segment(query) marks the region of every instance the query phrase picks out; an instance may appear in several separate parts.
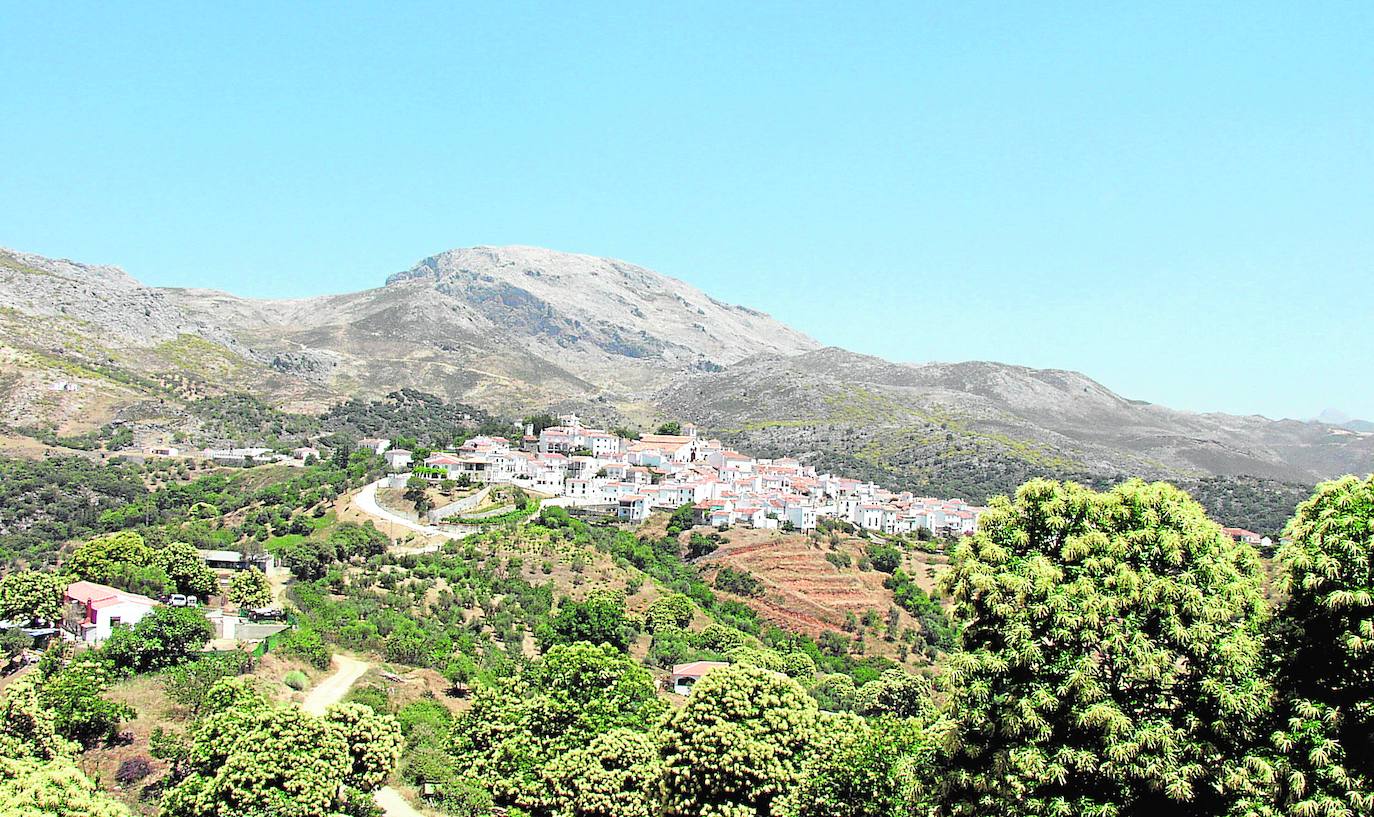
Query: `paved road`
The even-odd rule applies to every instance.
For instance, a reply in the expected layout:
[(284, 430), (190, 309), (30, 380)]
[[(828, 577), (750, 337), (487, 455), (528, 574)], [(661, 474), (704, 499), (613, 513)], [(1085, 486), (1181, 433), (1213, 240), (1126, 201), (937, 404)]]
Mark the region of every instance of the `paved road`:
[(451, 535), (450, 532), (433, 525), (422, 524), (384, 509), (376, 502), (376, 490), (384, 480), (380, 480), (362, 487), (352, 498), (352, 504), (360, 511), (390, 524), (402, 527), (426, 535)]
[[(319, 716), (331, 705), (342, 699), (356, 682), (372, 667), (371, 663), (337, 653), (333, 659), (338, 668), (334, 673), (323, 680), (308, 695), (301, 706), (305, 711)], [(424, 817), (400, 792), (387, 785), (374, 792), (374, 798), (383, 811), (385, 817)]]

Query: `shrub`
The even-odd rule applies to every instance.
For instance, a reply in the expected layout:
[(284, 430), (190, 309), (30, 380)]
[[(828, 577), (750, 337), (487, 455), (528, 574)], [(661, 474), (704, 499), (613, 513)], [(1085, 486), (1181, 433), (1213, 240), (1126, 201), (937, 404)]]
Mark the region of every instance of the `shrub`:
[(137, 756), (125, 760), (120, 763), (114, 776), (116, 781), (122, 785), (127, 786), (148, 776), (152, 771), (151, 763), (147, 757)]
[(747, 570), (735, 570), (727, 566), (722, 568), (717, 574), (715, 580), (715, 585), (717, 589), (743, 596), (755, 597), (763, 595), (763, 587), (761, 582)]
[(347, 695), (347, 700), (365, 705), (379, 713), (387, 713), (390, 709), (387, 689), (374, 684), (366, 686), (356, 687)]
[(297, 629), (281, 642), (280, 649), (283, 654), (289, 655), (299, 658), (317, 669), (328, 669), (332, 656), (332, 652), (315, 629), (305, 627)]
[(294, 670), (287, 673), (284, 678), (284, 683), (293, 690), (300, 691), (304, 690), (309, 684), (309, 679), (304, 673), (298, 670)]

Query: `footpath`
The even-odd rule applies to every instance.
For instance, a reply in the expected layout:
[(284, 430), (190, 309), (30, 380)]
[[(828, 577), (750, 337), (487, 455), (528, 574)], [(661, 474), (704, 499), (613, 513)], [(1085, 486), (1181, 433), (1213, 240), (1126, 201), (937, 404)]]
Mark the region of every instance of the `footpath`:
[[(337, 653), (333, 659), (337, 669), (313, 688), (302, 703), (302, 710), (314, 715), (321, 715), (328, 707), (341, 700), (353, 686), (374, 664)], [(374, 798), (387, 817), (425, 817), (401, 793), (392, 787), (386, 786), (374, 791)]]

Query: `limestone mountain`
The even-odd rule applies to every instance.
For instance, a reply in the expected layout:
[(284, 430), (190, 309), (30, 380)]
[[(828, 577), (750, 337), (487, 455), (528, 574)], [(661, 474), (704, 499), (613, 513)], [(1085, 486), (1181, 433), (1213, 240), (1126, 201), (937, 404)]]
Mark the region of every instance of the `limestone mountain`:
[(86, 265), (0, 250), (0, 293), (6, 305), (0, 335), (6, 346), (6, 421), (12, 425), (102, 423), (138, 400), (246, 388), (294, 408), (317, 407), (348, 394), (381, 395), (408, 386), (491, 408), (525, 411), (565, 400), (585, 401), (611, 394), (626, 400), (642, 399), (685, 370), (714, 370), (755, 353), (790, 354), (817, 347), (815, 341), (750, 308), (728, 305), (680, 281), (619, 261), (525, 247), (480, 247), (439, 253), (388, 279), (384, 286), (356, 293), (291, 300), (258, 300), (210, 290), (146, 287), (116, 267)]
[(315, 380), (339, 392), (388, 392), (403, 385), (421, 388), (452, 398), (494, 407), (522, 410), (566, 399), (586, 399), (604, 391), (632, 394), (656, 389), (682, 370), (710, 370), (760, 352), (791, 354), (817, 347), (813, 340), (757, 311), (723, 303), (680, 281), (619, 261), (528, 247), (479, 247), (442, 252), (388, 278), (384, 287), (352, 294), (288, 301), (256, 301), (203, 290), (166, 290), (182, 311), (205, 323), (230, 320), (241, 343), (270, 356), (274, 366)]
[(187, 406), (202, 395), (248, 390), (280, 407), (317, 410), (346, 396), (377, 396), (408, 387), (488, 409), (518, 414), (558, 405), (591, 409), (604, 419), (689, 418), (759, 454), (803, 454), (819, 466), (888, 484), (980, 499), (1040, 473), (1100, 483), (1131, 475), (1175, 479), (1205, 494), (1214, 487), (1239, 504), (1255, 504), (1267, 493), (1287, 495), (1322, 478), (1374, 469), (1374, 437), (1364, 426), (1182, 412), (1119, 396), (1082, 374), (982, 362), (907, 365), (826, 347), (756, 310), (724, 303), (687, 284), (621, 261), (527, 247), (475, 247), (436, 254), (362, 292), (292, 300), (258, 300), (205, 289), (148, 288), (118, 269), (0, 250), (0, 424), (78, 434), (117, 418), (169, 431), (186, 427)]

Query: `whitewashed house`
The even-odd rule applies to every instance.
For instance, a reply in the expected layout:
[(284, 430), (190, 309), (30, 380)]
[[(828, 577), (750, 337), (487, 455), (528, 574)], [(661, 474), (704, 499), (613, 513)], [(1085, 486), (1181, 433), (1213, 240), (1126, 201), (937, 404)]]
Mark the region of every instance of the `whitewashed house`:
[(390, 446), (391, 440), (382, 438), (362, 438), (357, 444), (359, 449), (368, 450), (379, 456), (383, 454)]
[(649, 497), (642, 494), (628, 494), (618, 498), (617, 509), (617, 520), (624, 522), (637, 523), (645, 520), (650, 516), (651, 504)]
[(146, 596), (125, 591), (88, 581), (77, 581), (69, 585), (64, 593), (64, 602), (67, 609), (62, 628), (72, 637), (91, 645), (98, 645), (110, 637), (113, 626), (122, 624), (130, 626), (137, 624), (160, 603)]

